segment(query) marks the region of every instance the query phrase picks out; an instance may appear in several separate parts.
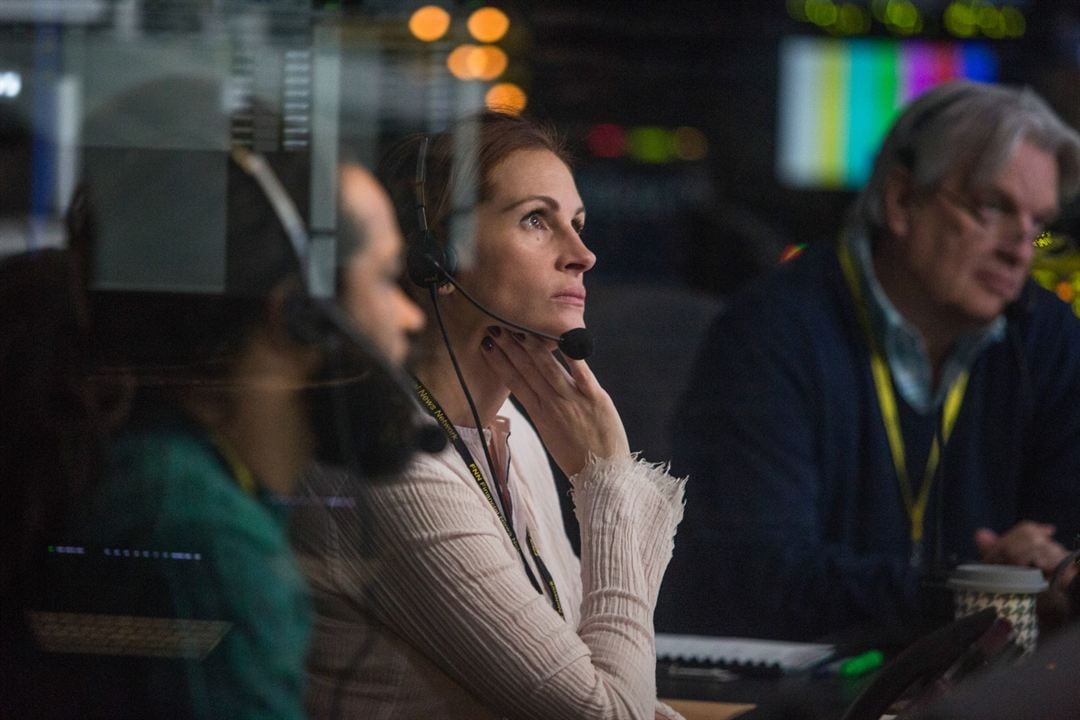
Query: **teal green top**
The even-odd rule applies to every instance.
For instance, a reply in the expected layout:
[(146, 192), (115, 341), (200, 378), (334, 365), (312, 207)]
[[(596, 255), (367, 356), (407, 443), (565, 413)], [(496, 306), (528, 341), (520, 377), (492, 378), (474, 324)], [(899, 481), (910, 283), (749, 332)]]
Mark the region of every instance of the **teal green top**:
[[(181, 688), (195, 717), (302, 719), (304, 664), (312, 617), (305, 584), (287, 544), (284, 507), (264, 495), (254, 496), (242, 490), (212, 442), (197, 428), (180, 420), (122, 434), (111, 449), (105, 483), (79, 524), (88, 552), (105, 556), (99, 561), (106, 574), (93, 590), (98, 608), (120, 613), (227, 621), (233, 625), (217, 646), (203, 661), (178, 661), (166, 667), (184, 676), (165, 679), (165, 685)], [(150, 678), (149, 687), (161, 684), (161, 679)], [(147, 663), (160, 674), (161, 664)]]

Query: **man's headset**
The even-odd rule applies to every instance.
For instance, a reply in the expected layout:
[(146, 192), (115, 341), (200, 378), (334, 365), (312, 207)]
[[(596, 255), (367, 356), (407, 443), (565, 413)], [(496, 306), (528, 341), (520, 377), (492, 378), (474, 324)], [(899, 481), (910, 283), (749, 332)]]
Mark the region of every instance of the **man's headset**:
[(310, 254), (311, 243), (299, 213), (278, 179), (262, 156), (242, 148), (234, 148), (230, 154), (237, 165), (259, 185), (285, 232), (300, 269), (301, 288), (286, 300), (286, 320), (290, 334), (304, 345), (321, 347), (326, 354), (326, 373), (314, 393), (328, 392), (329, 412), (317, 412), (312, 420), (319, 430), (319, 457), (325, 462), (345, 466), (367, 477), (391, 475), (401, 469), (416, 449), (437, 453), (445, 446), (446, 438), (437, 428), (418, 422), (418, 408), (403, 374), (390, 364), (369, 339), (355, 329), (352, 322), (332, 297), (317, 297), (311, 290), (312, 286), (333, 287), (333, 282), (315, 282), (317, 274), (327, 274), (332, 267), (319, 267)]
[(474, 298), (454, 277), (456, 270), (456, 258), (447, 245), (439, 242), (429, 228), (426, 211), (426, 162), (430, 138), (425, 136), (420, 146), (415, 177), (416, 209), (419, 232), (410, 239), (406, 262), (407, 275), (415, 285), (431, 290), (434, 303), (436, 289), (450, 283), (473, 305), (484, 314), (507, 326), (529, 334), (538, 338), (556, 342), (560, 351), (569, 358), (580, 360), (587, 358), (592, 354), (594, 346), (591, 332), (585, 328), (574, 328), (557, 337), (510, 321), (487, 308)]

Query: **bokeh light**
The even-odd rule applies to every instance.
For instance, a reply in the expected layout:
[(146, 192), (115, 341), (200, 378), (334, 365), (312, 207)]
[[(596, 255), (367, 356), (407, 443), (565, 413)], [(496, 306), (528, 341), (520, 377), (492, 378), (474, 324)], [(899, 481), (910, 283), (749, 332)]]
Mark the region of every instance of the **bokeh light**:
[(447, 66), (450, 72), (457, 78), (461, 80), (468, 80), (473, 79), (469, 61), (471, 54), (478, 48), (474, 45), (470, 44), (462, 44), (453, 49), (447, 58)]
[(1010, 37), (1020, 37), (1024, 35), (1026, 30), (1026, 22), (1024, 17), (1019, 9), (1010, 6), (1002, 9), (1001, 12), (1005, 27), (1006, 35)]
[(708, 154), (708, 141), (704, 133), (696, 128), (690, 127), (679, 127), (674, 131), (673, 140), (674, 154), (680, 159), (688, 161), (699, 161), (706, 158)]
[(656, 164), (669, 162), (674, 157), (674, 133), (664, 128), (652, 126), (634, 127), (628, 134), (628, 148), (630, 156), (639, 162)]
[(1003, 38), (1006, 33), (1006, 27), (1004, 18), (1000, 10), (994, 7), (987, 6), (980, 9), (978, 15), (978, 24), (982, 31), (988, 38), (997, 39)]
[(488, 6), (479, 8), (470, 15), (467, 22), (467, 27), (473, 38), (484, 43), (496, 43), (505, 35), (509, 28), (510, 22), (506, 14), (497, 8)]
[(850, 35), (867, 33), (870, 29), (871, 25), (870, 17), (865, 9), (857, 5), (850, 3), (846, 3), (840, 7), (837, 22), (837, 28), (841, 33)]
[(923, 21), (917, 7), (909, 0), (889, 0), (885, 9), (886, 22), (892, 30), (901, 35), (910, 35), (922, 30)]
[(523, 89), (513, 83), (505, 82), (493, 85), (485, 95), (485, 105), (492, 110), (497, 110), (514, 114), (520, 114), (527, 105), (527, 96)]
[(1057, 283), (1054, 289), (1055, 294), (1064, 302), (1071, 303), (1077, 295), (1072, 284), (1067, 280), (1062, 280)]
[(839, 14), (838, 8), (829, 0), (807, 0), (805, 8), (806, 14), (810, 21), (820, 26), (825, 27), (832, 25), (837, 21)]
[(947, 30), (956, 37), (965, 38), (973, 37), (977, 31), (975, 11), (966, 3), (958, 0), (951, 3), (946, 9), (944, 15), (944, 23)]
[(508, 58), (505, 52), (496, 46), (478, 46), (466, 43), (458, 46), (447, 56), (447, 67), (454, 76), (461, 80), (493, 80), (499, 77), (506, 69), (508, 65)]
[(491, 45), (485, 45), (474, 49), (466, 56), (466, 63), (473, 78), (489, 81), (496, 79), (505, 71), (508, 64), (508, 59), (506, 53), (498, 47)]
[(609, 123), (602, 123), (592, 127), (587, 134), (585, 139), (586, 145), (593, 156), (601, 158), (617, 158), (624, 153), (626, 145), (626, 133), (621, 126)]
[(433, 42), (443, 37), (448, 31), (451, 19), (449, 13), (443, 8), (433, 5), (427, 5), (416, 10), (411, 16), (408, 22), (409, 31), (418, 39), (425, 42)]

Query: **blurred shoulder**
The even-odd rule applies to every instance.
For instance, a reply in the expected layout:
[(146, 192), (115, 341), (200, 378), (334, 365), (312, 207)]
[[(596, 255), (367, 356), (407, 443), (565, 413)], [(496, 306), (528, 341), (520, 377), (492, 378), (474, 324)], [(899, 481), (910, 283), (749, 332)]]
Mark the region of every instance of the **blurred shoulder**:
[(789, 348), (803, 346), (820, 350), (822, 343), (834, 343), (836, 334), (844, 323), (846, 291), (833, 243), (812, 247), (796, 258), (776, 267), (750, 283), (730, 297), (726, 308), (713, 320), (704, 353), (756, 353), (766, 346)]
[(276, 551), (284, 544), (283, 533), (276, 518), (258, 498), (240, 487), (208, 436), (185, 427), (163, 425), (156, 427), (125, 432), (111, 446), (108, 476), (95, 507), (109, 515), (109, 509), (124, 508), (124, 521), (117, 524), (136, 528), (141, 525), (154, 534), (168, 534), (183, 528), (201, 528), (212, 534), (231, 531)]

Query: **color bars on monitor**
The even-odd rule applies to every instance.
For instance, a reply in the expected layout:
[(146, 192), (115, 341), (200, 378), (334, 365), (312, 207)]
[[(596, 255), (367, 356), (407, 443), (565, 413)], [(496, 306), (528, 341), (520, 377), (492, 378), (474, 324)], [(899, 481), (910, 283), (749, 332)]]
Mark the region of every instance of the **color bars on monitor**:
[(930, 88), (949, 79), (964, 78), (979, 81), (993, 81), (997, 74), (997, 58), (989, 44), (974, 42), (931, 42), (882, 39), (842, 39), (795, 37), (785, 39), (780, 46), (780, 78), (777, 165), (780, 182), (794, 187), (843, 189), (857, 187), (867, 180), (875, 152), (901, 105)]

